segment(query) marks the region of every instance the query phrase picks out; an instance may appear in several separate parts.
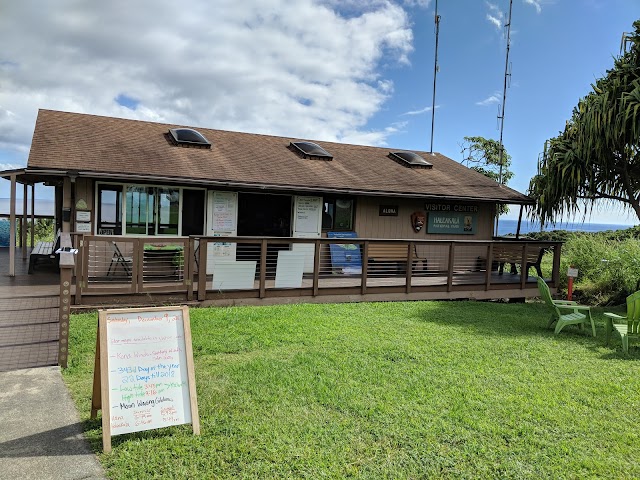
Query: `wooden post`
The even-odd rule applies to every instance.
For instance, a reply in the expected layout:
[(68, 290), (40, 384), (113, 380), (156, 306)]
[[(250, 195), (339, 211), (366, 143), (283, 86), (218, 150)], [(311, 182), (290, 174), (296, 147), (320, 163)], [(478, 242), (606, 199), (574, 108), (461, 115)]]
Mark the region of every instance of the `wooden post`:
[(522, 260), (521, 267), (521, 281), (520, 286), (521, 290), (524, 290), (527, 278), (527, 257), (528, 243), (525, 243), (523, 246)]
[(25, 182), (23, 185), (23, 208), (21, 236), (22, 259), (25, 260), (27, 259), (27, 224), (28, 186)]
[(207, 260), (208, 240), (200, 237), (199, 242), (199, 255), (198, 278), (198, 300), (203, 302), (206, 298), (206, 291), (207, 269)]
[(34, 240), (35, 238), (35, 182), (31, 187), (31, 222), (30, 241), (32, 249), (35, 244)]
[(11, 175), (10, 198), (10, 241), (9, 264), (9, 276), (14, 277), (15, 275), (15, 260), (16, 238), (16, 178), (17, 180), (16, 174)]
[(64, 221), (65, 211), (69, 211), (71, 215), (72, 206), (71, 195), (71, 190), (72, 186), (70, 178), (65, 177), (63, 181), (63, 211), (62, 213), (63, 217), (61, 222), (62, 228), (61, 232), (71, 232), (71, 216), (70, 216), (68, 221)]
[(408, 249), (407, 254), (406, 274), (405, 285), (407, 294), (411, 293), (412, 269), (413, 263), (413, 259), (414, 243), (409, 241), (407, 248)]
[[(72, 295), (71, 297), (72, 274), (75, 262), (74, 254), (69, 252), (62, 252), (60, 255), (60, 289), (59, 312), (59, 340), (58, 363), (62, 368), (67, 368), (68, 356), (68, 341), (70, 310)], [(71, 247), (71, 241), (69, 233), (61, 234), (60, 247)]]
[(266, 294), (266, 268), (267, 260), (266, 262), (267, 252), (267, 240), (262, 238), (261, 243), (260, 270), (259, 287), (259, 298), (265, 298)]
[(132, 278), (131, 282), (134, 289), (134, 293), (139, 293), (143, 291), (144, 283), (144, 246), (145, 248), (144, 238), (140, 238), (133, 241), (133, 251)]
[(361, 286), (361, 294), (364, 295), (366, 294), (367, 285), (368, 257), (368, 252), (369, 242), (365, 240), (362, 255), (362, 262), (361, 260), (362, 265)]
[(88, 275), (85, 275), (84, 269), (84, 265), (88, 263), (88, 256), (89, 255), (85, 256), (85, 252), (84, 245), (85, 245), (84, 236), (75, 236), (76, 243), (73, 247), (78, 249), (77, 261), (76, 268), (76, 289), (75, 304), (79, 305), (82, 304), (82, 291), (83, 287)]
[(318, 295), (319, 287), (319, 279), (320, 261), (320, 257), (321, 243), (317, 238), (315, 241), (314, 259), (313, 282), (313, 292), (312, 294), (314, 297)]
[(486, 270), (485, 287), (485, 291), (488, 291), (490, 289), (493, 258), (493, 241), (488, 246), (487, 258), (486, 263)]
[(185, 258), (184, 261), (185, 266), (189, 263), (189, 267), (188, 271), (189, 275), (187, 278), (187, 272), (185, 272), (185, 280), (187, 283), (187, 300), (192, 302), (194, 295), (195, 263), (195, 257), (196, 253), (195, 248), (195, 239), (191, 236), (188, 241), (188, 258)]
[(448, 273), (447, 284), (447, 292), (450, 292), (452, 288), (453, 278), (454, 259), (455, 251), (455, 245), (452, 241), (450, 244), (449, 251)]

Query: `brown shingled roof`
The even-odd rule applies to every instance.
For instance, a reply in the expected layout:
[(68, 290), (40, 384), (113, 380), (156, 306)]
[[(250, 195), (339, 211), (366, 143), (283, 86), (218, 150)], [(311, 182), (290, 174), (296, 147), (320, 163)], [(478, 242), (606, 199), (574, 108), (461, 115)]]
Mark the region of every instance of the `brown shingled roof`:
[(332, 161), (306, 159), (288, 148), (290, 143), (299, 139), (191, 127), (203, 134), (212, 144), (212, 149), (188, 148), (174, 145), (167, 140), (168, 129), (181, 126), (91, 115), (45, 110), (39, 110), (27, 170), (76, 170), (84, 174), (109, 174), (126, 178), (130, 176), (159, 177), (186, 184), (196, 182), (214, 185), (247, 186), (263, 186), (276, 189), (324, 192), (333, 191), (380, 195), (405, 195), (415, 197), (432, 197), (524, 203), (532, 203), (529, 198), (514, 190), (503, 186), (443, 155), (417, 152), (434, 166), (430, 169), (407, 168), (389, 158), (390, 148), (363, 146), (311, 140), (327, 150), (333, 157)]

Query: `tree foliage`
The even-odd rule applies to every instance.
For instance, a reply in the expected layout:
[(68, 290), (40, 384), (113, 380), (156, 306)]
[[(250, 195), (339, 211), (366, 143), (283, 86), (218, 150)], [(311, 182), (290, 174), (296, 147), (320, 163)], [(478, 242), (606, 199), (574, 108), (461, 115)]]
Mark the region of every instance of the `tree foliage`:
[(604, 77), (597, 80), (590, 93), (579, 101), (564, 129), (559, 135), (547, 141), (537, 175), (530, 182), (529, 193), (536, 201), (536, 206), (531, 213), (532, 217), (546, 223), (566, 214), (574, 214), (586, 204), (593, 208), (593, 202), (600, 199), (619, 201), (634, 210), (640, 220), (640, 96), (640, 20), (633, 23), (634, 32), (626, 37), (627, 45), (626, 51), (614, 60), (614, 67), (608, 71)]
[[(462, 144), (460, 144), (463, 157), (462, 163), (468, 167), (504, 185), (508, 184), (514, 174), (509, 168), (511, 165), (511, 157), (500, 143), (499, 141), (478, 136), (465, 136)], [(508, 207), (505, 205), (500, 205), (497, 214), (501, 215), (508, 212)], [(499, 154), (502, 148), (502, 158)], [(500, 166), (502, 163), (502, 172), (500, 172)]]

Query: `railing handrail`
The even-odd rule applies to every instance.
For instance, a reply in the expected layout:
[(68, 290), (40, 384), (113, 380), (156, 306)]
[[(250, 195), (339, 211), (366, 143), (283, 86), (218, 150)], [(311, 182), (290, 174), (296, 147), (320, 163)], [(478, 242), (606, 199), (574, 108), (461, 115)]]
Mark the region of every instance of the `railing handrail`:
[(247, 236), (210, 236), (198, 235), (188, 237), (197, 240), (204, 240), (212, 242), (225, 242), (254, 243), (259, 244), (264, 240), (273, 243), (313, 243), (317, 242), (324, 243), (344, 243), (349, 244), (358, 243), (363, 244), (366, 242), (405, 244), (412, 242), (418, 244), (430, 244), (438, 243), (447, 245), (452, 243), (461, 244), (472, 244), (483, 245), (500, 243), (501, 244), (507, 244), (522, 245), (526, 243), (537, 245), (555, 245), (565, 243), (561, 241), (549, 240), (502, 239), (498, 240), (488, 239), (489, 240), (468, 239), (413, 239), (409, 238), (401, 239), (387, 239), (365, 237), (345, 238), (337, 238), (317, 237), (313, 238), (305, 237), (269, 237)]

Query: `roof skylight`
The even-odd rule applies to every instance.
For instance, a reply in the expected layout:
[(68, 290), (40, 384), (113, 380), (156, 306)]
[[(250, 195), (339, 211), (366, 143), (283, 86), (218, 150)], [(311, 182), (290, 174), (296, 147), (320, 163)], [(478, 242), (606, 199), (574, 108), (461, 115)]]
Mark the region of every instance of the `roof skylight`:
[(176, 145), (200, 147), (207, 148), (211, 148), (211, 143), (200, 133), (194, 129), (186, 128), (175, 128), (169, 130), (172, 140)]
[(300, 141), (298, 142), (291, 142), (289, 147), (295, 147), (293, 148), (302, 154), (303, 158), (307, 158), (327, 160), (332, 160), (333, 156), (323, 148), (317, 144), (312, 142), (304, 141)]
[(390, 157), (397, 162), (411, 168), (421, 168), (430, 169), (434, 166), (419, 155), (413, 152), (390, 152)]

